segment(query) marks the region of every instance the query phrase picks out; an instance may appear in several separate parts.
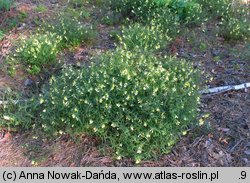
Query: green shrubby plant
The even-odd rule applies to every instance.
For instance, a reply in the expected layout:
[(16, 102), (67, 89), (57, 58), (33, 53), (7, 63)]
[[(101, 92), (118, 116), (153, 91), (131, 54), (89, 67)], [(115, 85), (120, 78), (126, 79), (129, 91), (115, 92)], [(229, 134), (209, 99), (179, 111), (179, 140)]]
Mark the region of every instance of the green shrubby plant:
[(14, 54), (9, 56), (7, 59), (8, 70), (13, 74), (15, 69), (12, 63), (16, 63), (16, 61), (19, 61), (27, 66), (27, 71), (31, 74), (37, 74), (41, 72), (43, 68), (51, 64), (55, 63), (58, 54), (61, 50), (65, 48), (69, 48), (77, 46), (84, 42), (86, 44), (91, 44), (94, 40), (96, 36), (96, 33), (91, 26), (84, 25), (79, 21), (82, 15), (76, 16), (69, 13), (70, 16), (60, 16), (47, 23), (42, 29), (38, 29), (38, 33), (30, 36), (29, 38), (25, 37), (18, 43), (17, 48)]
[(48, 32), (45, 34), (39, 34), (31, 35), (29, 38), (25, 37), (22, 38), (14, 54), (9, 59), (14, 61), (17, 60), (24, 63), (28, 67), (27, 70), (30, 74), (38, 74), (42, 70), (44, 66), (49, 65), (55, 63), (59, 50), (59, 46), (62, 40), (62, 37), (53, 33)]
[(224, 18), (228, 16), (231, 12), (231, 10), (232, 0), (199, 0), (199, 2), (202, 6), (205, 14), (206, 13), (208, 17), (209, 18), (213, 18), (220, 19), (224, 17)]
[(224, 37), (225, 39), (230, 41), (245, 40), (249, 39), (250, 26), (250, 22), (249, 5), (245, 5), (239, 2), (240, 1), (224, 0), (201, 0), (198, 2), (202, 5), (204, 15), (208, 20), (215, 19), (219, 21), (218, 26), (219, 24), (219, 35)]
[(250, 4), (246, 5), (234, 4), (236, 5), (232, 5), (232, 12), (231, 16), (227, 17), (224, 19), (222, 19), (222, 27), (220, 31), (220, 34), (226, 38), (228, 40), (249, 40), (250, 36), (250, 16), (249, 5)]
[(177, 16), (179, 20), (189, 24), (193, 24), (200, 23), (203, 21), (203, 13), (201, 4), (200, 4), (195, 0), (173, 0), (169, 3), (168, 7), (177, 14)]
[(80, 70), (76, 70), (71, 67), (64, 70), (61, 76), (56, 78), (52, 78), (48, 87), (44, 89), (43, 94), (39, 97), (42, 125), (45, 131), (52, 133), (83, 133), (97, 136), (110, 143), (112, 148), (117, 159), (124, 157), (133, 157), (137, 163), (142, 159), (145, 159), (168, 152), (178, 139), (179, 135), (189, 127), (195, 121), (199, 100), (198, 87), (199, 89), (198, 74), (186, 61), (170, 57), (159, 58), (150, 54), (136, 52), (119, 49), (113, 53), (107, 53), (100, 58), (88, 68), (84, 68)]
[(162, 31), (167, 32), (169, 37), (173, 36), (174, 37), (179, 31), (178, 29), (180, 24), (178, 21), (178, 17), (174, 12), (169, 9), (167, 5), (169, 5), (170, 1), (163, 1), (152, 0), (146, 1), (138, 0), (140, 1), (127, 0), (113, 1), (111, 0), (111, 9), (115, 9), (117, 13), (121, 13), (123, 17), (126, 17), (138, 22), (144, 24), (152, 26), (156, 26), (162, 29)]
[(245, 40), (249, 39), (250, 31), (250, 18), (249, 5), (243, 5), (237, 2), (233, 3), (232, 1), (228, 0), (209, 1), (205, 0), (201, 0), (201, 4), (202, 4), (204, 8), (209, 14), (208, 16), (211, 17), (211, 16), (216, 18), (220, 21), (219, 24), (219, 34), (225, 38), (225, 39), (230, 41)]
[(180, 32), (180, 22), (178, 21), (178, 17), (174, 13), (169, 10), (171, 9), (156, 9), (152, 15), (152, 18), (147, 20), (147, 24), (151, 26), (156, 26), (158, 27), (171, 38), (173, 38), (177, 36)]
[[(76, 70), (72, 67), (66, 67), (58, 77), (52, 77), (48, 85), (43, 88), (42, 94), (17, 105), (17, 113), (7, 112), (1, 120), (0, 124), (8, 124), (28, 128), (40, 126), (47, 134), (59, 135), (66, 133), (74, 134), (80, 133), (96, 136), (110, 144), (116, 158), (131, 157), (138, 163), (143, 159), (147, 159), (158, 156), (169, 151), (177, 141), (181, 134), (185, 134), (190, 125), (196, 124), (197, 111), (199, 102), (199, 73), (187, 61), (171, 57), (160, 57), (153, 53), (166, 45), (178, 32), (180, 25), (180, 20), (191, 21), (196, 19), (188, 14), (194, 11), (186, 4), (180, 12), (170, 8), (172, 0), (157, 0), (139, 1), (125, 0), (113, 1), (112, 8), (117, 10), (120, 14), (139, 22), (122, 29), (122, 35), (117, 35), (120, 44), (114, 52), (109, 52), (95, 59), (90, 66)], [(82, 24), (80, 16), (67, 16), (63, 14), (55, 18), (53, 24), (45, 26), (46, 33), (34, 35), (21, 41), (20, 46), (12, 58), (24, 62), (29, 68), (29, 72), (34, 74), (38, 73), (48, 64), (55, 62), (57, 54), (61, 49), (76, 46), (93, 40), (95, 33), (92, 28)]]
[(230, 17), (229, 19), (225, 20), (222, 21), (222, 23), (221, 27), (219, 31), (219, 34), (225, 38), (225, 39), (229, 41), (242, 40), (248, 40), (250, 37), (250, 20), (245, 19), (243, 20), (240, 18)]
[[(159, 1), (155, 0), (151, 0), (151, 1), (144, 2), (146, 1), (141, 1), (144, 7), (145, 8), (137, 7), (138, 10), (133, 10), (135, 18), (135, 20), (139, 21), (140, 23), (152, 26), (156, 26), (162, 29), (163, 32), (167, 33), (169, 37), (173, 38), (177, 35), (179, 34), (180, 28), (180, 19), (177, 13), (172, 9), (170, 7), (172, 0), (165, 0)], [(136, 6), (134, 6), (134, 9), (136, 9)]]
[(117, 1), (113, 0), (112, 2), (111, 0), (111, 7), (124, 16), (141, 21), (152, 19), (156, 13), (157, 12), (161, 14), (165, 11), (169, 14), (169, 9), (172, 13), (173, 12), (172, 16), (177, 16), (179, 20), (184, 21), (188, 23), (197, 23), (202, 21), (202, 6), (195, 0), (150, 0), (146, 1), (142, 0), (137, 1), (129, 0), (123, 0)]
[(156, 26), (143, 26), (137, 23), (133, 25), (132, 25), (127, 28), (122, 29), (122, 34), (118, 37), (120, 44), (120, 45), (123, 49), (133, 51), (131, 50), (142, 51), (154, 51), (158, 50), (164, 46), (166, 46), (170, 39), (167, 35), (167, 34), (163, 32), (161, 28)]
[(114, 0), (110, 0), (111, 9), (115, 10), (118, 13), (120, 13), (124, 16), (122, 17), (126, 17), (137, 20), (138, 21), (143, 22), (147, 21), (153, 17), (153, 13), (154, 15), (159, 9), (163, 10), (168, 8), (167, 7), (172, 0), (146, 0), (148, 1), (140, 0), (135, 1), (133, 0), (120, 0), (118, 1)]
[(82, 43), (88, 44), (92, 43), (95, 39), (96, 37), (96, 33), (93, 29), (93, 27), (84, 25), (82, 22), (80, 22), (78, 17), (72, 17), (64, 15), (62, 15), (53, 20), (53, 22), (46, 26), (46, 31), (49, 31), (54, 33), (62, 37), (61, 45), (63, 48), (74, 47), (79, 45)]

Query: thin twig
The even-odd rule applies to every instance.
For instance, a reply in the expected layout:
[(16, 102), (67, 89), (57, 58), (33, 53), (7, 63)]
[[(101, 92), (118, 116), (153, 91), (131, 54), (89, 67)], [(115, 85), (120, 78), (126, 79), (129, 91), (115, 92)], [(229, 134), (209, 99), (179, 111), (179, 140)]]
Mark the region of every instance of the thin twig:
[(192, 147), (196, 147), (203, 138), (204, 136), (203, 134), (200, 138), (196, 139), (195, 140), (191, 145)]
[(229, 151), (231, 154), (237, 146), (243, 141), (241, 140), (239, 140)]
[(218, 87), (207, 89), (202, 90), (198, 93), (202, 94), (205, 94), (220, 93), (232, 90), (238, 90), (245, 89), (250, 87), (250, 83), (242, 83), (244, 84), (236, 85), (231, 85)]

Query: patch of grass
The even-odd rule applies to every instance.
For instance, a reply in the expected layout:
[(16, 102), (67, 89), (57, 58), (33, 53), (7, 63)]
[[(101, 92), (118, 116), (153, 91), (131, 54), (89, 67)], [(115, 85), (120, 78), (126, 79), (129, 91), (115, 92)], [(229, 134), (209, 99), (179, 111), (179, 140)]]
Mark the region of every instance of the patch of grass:
[(4, 72), (11, 76), (12, 77), (14, 77), (16, 73), (17, 65), (19, 64), (18, 61), (11, 56), (7, 56), (4, 61), (4, 64), (1, 65), (0, 69)]
[(122, 0), (118, 1), (112, 0), (110, 2), (111, 8), (117, 12), (117, 13), (121, 13), (123, 17), (126, 17), (136, 19), (141, 21), (147, 19), (153, 12), (156, 9), (157, 5), (154, 1), (151, 0), (147, 1), (140, 0), (136, 1), (130, 0)]

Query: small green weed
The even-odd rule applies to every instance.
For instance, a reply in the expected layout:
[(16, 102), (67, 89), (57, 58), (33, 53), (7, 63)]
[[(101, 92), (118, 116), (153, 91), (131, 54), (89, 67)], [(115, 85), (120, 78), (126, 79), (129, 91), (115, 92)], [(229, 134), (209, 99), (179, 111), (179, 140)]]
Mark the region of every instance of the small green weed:
[(4, 37), (4, 32), (0, 30), (0, 42)]
[(218, 63), (218, 62), (222, 61), (221, 60), (220, 56), (215, 56), (213, 59), (214, 61)]
[(201, 49), (199, 50), (203, 52), (206, 51), (207, 47), (207, 44), (203, 43), (200, 43), (199, 49)]

